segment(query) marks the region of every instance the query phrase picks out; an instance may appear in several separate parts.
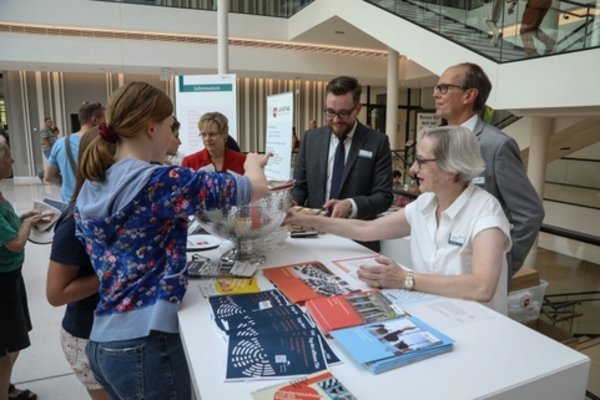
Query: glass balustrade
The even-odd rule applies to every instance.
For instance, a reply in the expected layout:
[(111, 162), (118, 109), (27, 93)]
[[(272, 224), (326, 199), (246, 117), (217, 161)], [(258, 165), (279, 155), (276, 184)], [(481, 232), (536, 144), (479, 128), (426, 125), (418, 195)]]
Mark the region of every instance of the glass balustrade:
[(485, 2), (477, 0), (364, 0), (367, 2), (441, 35), (478, 53), (498, 62), (507, 62), (592, 48), (600, 46), (600, 18), (598, 18), (600, 0), (588, 1), (560, 0), (531, 0), (527, 1), (509, 0), (492, 0)]
[[(236, 13), (286, 18), (290, 17), (304, 7), (315, 0), (282, 0), (278, 1), (266, 0), (231, 0), (229, 3), (229, 12)], [(96, 0), (111, 2), (144, 5), (181, 8), (200, 10), (215, 11), (217, 7), (217, 0)]]

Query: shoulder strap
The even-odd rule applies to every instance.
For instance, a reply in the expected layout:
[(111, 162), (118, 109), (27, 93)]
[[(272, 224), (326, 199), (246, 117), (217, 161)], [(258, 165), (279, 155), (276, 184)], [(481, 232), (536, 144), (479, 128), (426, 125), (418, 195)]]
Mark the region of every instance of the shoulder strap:
[(75, 161), (73, 156), (71, 147), (70, 142), (70, 138), (71, 134), (68, 134), (65, 138), (66, 150), (70, 165), (74, 174), (77, 175), (77, 170)]

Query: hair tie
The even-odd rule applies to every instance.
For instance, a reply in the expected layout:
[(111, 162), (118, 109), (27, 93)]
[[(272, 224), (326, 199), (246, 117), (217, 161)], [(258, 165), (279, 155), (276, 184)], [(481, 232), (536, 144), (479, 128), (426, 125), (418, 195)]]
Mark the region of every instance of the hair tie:
[(114, 132), (107, 124), (103, 122), (103, 123), (99, 124), (98, 127), (98, 132), (101, 138), (106, 141), (113, 144), (117, 142), (118, 140), (118, 136)]

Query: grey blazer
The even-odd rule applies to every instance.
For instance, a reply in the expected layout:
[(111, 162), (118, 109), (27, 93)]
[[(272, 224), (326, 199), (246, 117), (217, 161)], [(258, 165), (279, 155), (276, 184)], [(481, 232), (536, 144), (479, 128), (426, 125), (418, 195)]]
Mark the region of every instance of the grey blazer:
[[(383, 133), (369, 128), (358, 122), (347, 158), (341, 184), (340, 199), (351, 198), (357, 203), (357, 219), (372, 219), (389, 208), (393, 200), (392, 183), (392, 167), (391, 152), (388, 137)], [(292, 191), (292, 195), (295, 202), (300, 205), (312, 208), (321, 208), (325, 202), (328, 165), (328, 155), (332, 133), (327, 125), (313, 130), (307, 131), (302, 139), (294, 170), (295, 185)]]
[(502, 206), (511, 226), (511, 233), (512, 247), (507, 256), (509, 278), (521, 267), (536, 238), (544, 217), (544, 211), (542, 203), (538, 195), (527, 176), (520, 156), (520, 152), (516, 141), (498, 129), (478, 119), (473, 132), (479, 140), (481, 153), (486, 165), (486, 170), (481, 174), (485, 181), (477, 184), (497, 198)]

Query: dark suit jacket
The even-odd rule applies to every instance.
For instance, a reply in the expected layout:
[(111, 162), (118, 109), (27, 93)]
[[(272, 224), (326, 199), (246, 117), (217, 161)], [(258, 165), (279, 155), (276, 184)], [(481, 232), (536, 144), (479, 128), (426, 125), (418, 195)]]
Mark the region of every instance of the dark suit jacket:
[[(357, 203), (357, 219), (372, 219), (389, 208), (393, 200), (392, 185), (392, 167), (391, 152), (388, 137), (383, 133), (369, 128), (358, 122), (347, 158), (341, 184), (340, 199), (351, 198)], [(292, 191), (292, 195), (295, 202), (300, 205), (312, 208), (321, 208), (325, 202), (328, 164), (328, 154), (330, 145), (331, 133), (329, 126), (326, 126), (305, 132), (302, 140), (294, 169), (295, 186)]]
[(473, 132), (479, 140), (482, 156), (486, 164), (486, 168), (482, 175), (486, 181), (479, 185), (498, 199), (512, 227), (511, 232), (512, 247), (508, 255), (509, 278), (521, 267), (536, 238), (544, 217), (544, 211), (542, 203), (538, 195), (526, 174), (520, 155), (519, 149), (515, 140), (496, 128), (478, 119)]

